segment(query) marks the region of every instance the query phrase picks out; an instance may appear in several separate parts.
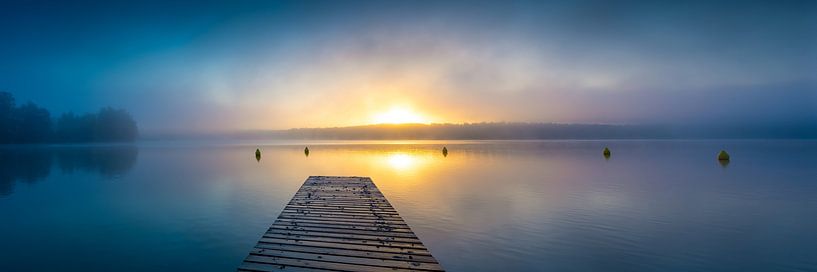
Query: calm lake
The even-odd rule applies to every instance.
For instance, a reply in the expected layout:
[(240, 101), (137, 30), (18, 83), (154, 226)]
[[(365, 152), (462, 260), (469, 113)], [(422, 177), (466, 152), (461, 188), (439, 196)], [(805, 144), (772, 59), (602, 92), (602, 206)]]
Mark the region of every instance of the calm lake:
[[(0, 146), (0, 271), (69, 270), (100, 271), (231, 271), (235, 269), (309, 175), (350, 175), (370, 177), (444, 267), (455, 271), (817, 271), (817, 141), (714, 140), (700, 141), (602, 141), (440, 141), (402, 142), (181, 142), (86, 146)], [(714, 158), (720, 149), (727, 149), (733, 157), (729, 164), (721, 164)], [(601, 155), (605, 145), (613, 151), (609, 159)], [(257, 146), (264, 152), (259, 162), (253, 154)], [(446, 157), (440, 151), (444, 145), (450, 150)], [(302, 150), (307, 144), (311, 151), (307, 157)]]

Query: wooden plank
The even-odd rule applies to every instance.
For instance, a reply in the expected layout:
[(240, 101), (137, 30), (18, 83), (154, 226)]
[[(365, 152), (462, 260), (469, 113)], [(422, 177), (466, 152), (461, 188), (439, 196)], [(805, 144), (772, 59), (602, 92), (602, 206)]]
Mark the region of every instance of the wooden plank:
[(382, 192), (370, 189), (371, 188), (363, 187), (337, 186), (329, 187), (325, 186), (321, 187), (315, 186), (305, 186), (300, 190), (293, 195), (300, 197), (321, 196), (337, 195), (358, 196), (366, 197), (367, 196), (383, 196)]
[(398, 213), (394, 211), (386, 211), (371, 209), (367, 210), (363, 209), (345, 208), (318, 207), (305, 207), (291, 206), (287, 206), (284, 210), (292, 212), (313, 213), (319, 212), (338, 213), (360, 214), (365, 215), (384, 215), (395, 216), (399, 217)]
[(369, 272), (392, 271), (414, 271), (409, 269), (403, 269), (396, 267), (383, 267), (364, 265), (322, 261), (306, 259), (301, 259), (297, 257), (280, 256), (272, 257), (250, 254), (245, 260), (245, 262), (265, 263), (269, 264), (291, 266), (302, 268), (323, 269), (333, 271), (354, 271)]
[(436, 263), (436, 261), (433, 257), (424, 255), (408, 255), (396, 253), (380, 252), (353, 250), (330, 248), (325, 248), (308, 246), (285, 244), (272, 244), (260, 243), (255, 247), (258, 248), (289, 251), (300, 252), (304, 252), (339, 256), (362, 257), (393, 260), (408, 260), (422, 262)]
[(333, 203), (344, 204), (365, 205), (379, 205), (385, 202), (375, 199), (353, 198), (322, 197), (318, 198), (293, 198), (294, 201), (303, 201), (306, 203)]
[(386, 220), (401, 221), (403, 220), (398, 216), (372, 215), (346, 214), (336, 213), (314, 212), (295, 212), (287, 210), (283, 210), (281, 214), (292, 216), (310, 216), (330, 218), (334, 217), (337, 218), (360, 219)]
[(284, 209), (291, 211), (301, 212), (308, 211), (322, 212), (341, 213), (353, 213), (374, 214), (378, 214), (399, 215), (395, 210), (382, 208), (370, 207), (366, 208), (350, 207), (349, 208), (343, 207), (312, 206), (311, 206), (290, 205)]
[(390, 220), (378, 219), (374, 220), (370, 219), (363, 219), (341, 218), (335, 218), (319, 216), (297, 215), (282, 215), (278, 217), (281, 219), (303, 220), (324, 221), (330, 221), (343, 222), (358, 223), (377, 224), (400, 225), (405, 225), (404, 221), (400, 220)]
[(400, 216), (396, 214), (385, 213), (369, 212), (370, 213), (362, 212), (343, 211), (339, 211), (313, 210), (309, 210), (290, 208), (285, 208), (282, 213), (308, 214), (315, 215), (324, 215), (331, 216), (329, 215), (345, 216), (349, 216), (363, 218), (388, 218), (396, 220), (400, 220)]
[(350, 264), (359, 264), (369, 266), (377, 266), (391, 268), (391, 267), (414, 270), (435, 271), (442, 271), (442, 268), (437, 263), (426, 263), (401, 260), (387, 260), (359, 257), (354, 257), (327, 255), (311, 253), (294, 252), (288, 251), (261, 249), (255, 248), (250, 253), (254, 255), (269, 257), (281, 257), (296, 258), (306, 260), (320, 261), (341, 263)]
[(349, 207), (366, 208), (389, 208), (393, 209), (394, 208), (386, 203), (354, 203), (350, 202), (328, 201), (297, 201), (293, 200), (287, 204), (298, 205), (305, 205), (309, 206), (324, 205), (329, 205)]
[(299, 231), (303, 232), (318, 233), (335, 233), (353, 235), (366, 235), (371, 236), (386, 237), (405, 238), (418, 239), (415, 237), (406, 237), (390, 235), (380, 235), (377, 233), (388, 233), (393, 229), (384, 228), (377, 232), (369, 233), (349, 233), (345, 230), (349, 229), (318, 228), (314, 228), (311, 230), (306, 229), (292, 228), (284, 226), (276, 225), (272, 225), (268, 231), (274, 231), (284, 233), (290, 233)]
[(380, 191), (364, 185), (326, 186), (328, 185), (319, 185), (317, 186), (303, 186), (302, 189), (297, 192), (296, 191), (296, 195), (315, 195), (315, 193), (321, 193), (321, 195), (342, 194), (351, 194), (364, 196), (369, 195), (373, 196), (382, 195)]
[(288, 235), (295, 235), (327, 237), (334, 237), (345, 238), (358, 239), (380, 241), (392, 241), (405, 243), (422, 244), (420, 240), (416, 238), (412, 238), (390, 237), (370, 235), (348, 234), (328, 233), (324, 232), (304, 231), (296, 231), (288, 230), (272, 229), (272, 228), (267, 231), (267, 234), (274, 233)]
[(292, 201), (288, 204), (295, 206), (318, 207), (343, 208), (353, 208), (364, 209), (377, 208), (393, 210), (395, 208), (390, 206), (385, 203), (367, 203), (361, 207), (361, 205), (346, 205), (339, 203), (334, 202), (330, 203), (324, 203), (312, 201), (308, 204), (304, 204), (308, 201)]
[(378, 195), (366, 195), (344, 194), (320, 194), (317, 196), (314, 194), (307, 195), (306, 194), (302, 195), (297, 195), (292, 199), (301, 200), (321, 200), (344, 201), (358, 201), (377, 202), (381, 202)]
[(331, 199), (327, 200), (323, 199), (298, 198), (294, 198), (290, 201), (295, 203), (301, 202), (305, 203), (326, 204), (344, 204), (367, 205), (371, 205), (390, 206), (388, 202), (383, 201), (375, 199), (371, 199), (363, 201), (364, 200), (358, 200), (350, 201), (352, 200)]
[(285, 231), (305, 231), (322, 232), (333, 233), (350, 234), (369, 235), (391, 237), (413, 238), (417, 238), (415, 234), (408, 229), (398, 229), (402, 232), (398, 232), (393, 229), (385, 227), (377, 229), (357, 229), (318, 225), (302, 226), (272, 225), (269, 229), (277, 229)]
[(359, 239), (343, 238), (334, 237), (323, 235), (313, 235), (309, 234), (305, 235), (301, 235), (288, 233), (268, 233), (263, 236), (264, 238), (285, 239), (289, 239), (298, 241), (330, 242), (357, 245), (370, 245), (386, 247), (395, 247), (411, 249), (420, 249), (425, 250), (426, 248), (420, 243), (411, 243), (395, 242), (387, 238), (382, 240)]
[(324, 210), (333, 211), (370, 212), (393, 213), (397, 213), (395, 209), (391, 208), (371, 207), (356, 207), (352, 206), (348, 207), (344, 206), (339, 206), (317, 205), (298, 205), (292, 204), (294, 205), (288, 205), (287, 208), (298, 209), (303, 209)]
[(260, 263), (250, 262), (245, 261), (239, 266), (238, 271), (257, 272), (287, 271), (296, 272), (327, 272), (327, 270), (314, 268), (308, 268), (289, 266), (284, 265), (280, 264)]
[(261, 237), (258, 242), (269, 243), (303, 245), (321, 247), (344, 249), (371, 251), (394, 253), (416, 254), (421, 255), (431, 255), (426, 249), (416, 249), (392, 247), (381, 245), (363, 245), (339, 243), (332, 241), (307, 241), (294, 239), (274, 238)]
[(305, 231), (284, 230), (271, 228), (265, 234), (275, 234), (310, 237), (330, 237), (351, 239), (375, 241), (397, 242), (420, 245), (423, 243), (417, 238), (394, 237), (371, 235), (352, 234), (327, 232)]
[(312, 219), (335, 220), (342, 220), (364, 222), (374, 222), (397, 223), (401, 223), (405, 222), (400, 218), (380, 217), (373, 217), (351, 216), (336, 214), (308, 214), (290, 213), (282, 212), (281, 214), (282, 218)]
[(413, 233), (410, 229), (406, 228), (393, 228), (387, 225), (364, 226), (350, 225), (344, 225), (321, 223), (305, 223), (293, 224), (284, 222), (280, 222), (276, 221), (273, 226), (283, 227), (289, 229), (297, 229), (300, 227), (310, 228), (308, 227), (317, 228), (325, 228), (343, 230), (362, 230), (366, 231), (389, 232), (398, 232)]
[[(397, 212), (389, 211), (378, 211), (374, 209), (369, 210), (335, 209), (325, 209), (315, 208), (317, 209), (309, 208), (303, 208), (286, 206), (284, 210), (286, 212), (306, 213), (319, 214), (323, 213), (323, 214), (346, 213), (362, 215), (367, 216), (381, 216), (400, 217)], [(367, 209), (365, 208), (357, 208), (360, 209)]]
[(376, 222), (363, 223), (355, 222), (339, 221), (329, 220), (320, 220), (298, 219), (280, 218), (275, 222), (281, 222), (287, 224), (293, 225), (297, 225), (301, 223), (313, 223), (311, 224), (319, 223), (339, 225), (364, 226), (387, 226), (396, 229), (409, 228), (407, 224), (393, 223), (388, 223), (384, 221)]
[(329, 196), (323, 196), (321, 197), (311, 197), (297, 198), (293, 198), (293, 201), (302, 201), (308, 203), (324, 203), (328, 202), (342, 204), (365, 205), (380, 205), (385, 203), (375, 198), (359, 198), (351, 197)]
[(307, 179), (280, 214), (278, 218), (264, 234), (238, 269), (240, 271), (443, 271), (443, 269), (370, 179), (366, 177), (338, 177), (314, 176)]

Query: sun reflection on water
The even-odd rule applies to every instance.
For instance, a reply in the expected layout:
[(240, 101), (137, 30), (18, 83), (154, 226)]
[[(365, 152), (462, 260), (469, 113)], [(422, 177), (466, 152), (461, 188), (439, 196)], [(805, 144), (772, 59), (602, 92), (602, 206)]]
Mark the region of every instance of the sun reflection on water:
[(426, 170), (434, 165), (435, 159), (432, 153), (424, 151), (406, 150), (395, 151), (368, 156), (364, 159), (371, 161), (378, 161), (380, 165), (384, 166), (384, 169), (389, 169), (396, 173), (409, 174), (415, 175)]
[(408, 170), (412, 170), (416, 166), (417, 162), (417, 156), (413, 156), (406, 153), (395, 153), (387, 155), (386, 160), (391, 167), (396, 170), (403, 171)]

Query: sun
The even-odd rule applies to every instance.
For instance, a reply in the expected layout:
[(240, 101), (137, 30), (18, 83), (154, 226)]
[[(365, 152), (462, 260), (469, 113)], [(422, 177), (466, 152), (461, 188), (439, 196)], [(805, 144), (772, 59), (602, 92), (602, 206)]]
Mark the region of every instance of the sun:
[(373, 116), (372, 121), (375, 124), (396, 124), (419, 123), (429, 123), (429, 120), (425, 117), (415, 112), (408, 108), (402, 107), (391, 107), (388, 111), (377, 114)]

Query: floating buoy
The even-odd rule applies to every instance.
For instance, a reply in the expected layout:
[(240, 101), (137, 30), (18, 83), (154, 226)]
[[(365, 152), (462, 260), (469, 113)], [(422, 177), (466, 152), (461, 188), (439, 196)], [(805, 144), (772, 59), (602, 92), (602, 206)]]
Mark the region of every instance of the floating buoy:
[(310, 151), (309, 151), (308, 147), (305, 147), (304, 152), (305, 156), (309, 156)]
[(725, 150), (721, 150), (718, 154), (717, 158), (718, 158), (719, 161), (728, 161), (730, 160), (730, 156)]
[(611, 156), (611, 152), (608, 147), (605, 147), (603, 151), (603, 155), (606, 157), (610, 157)]
[(261, 155), (261, 153), (259, 149), (256, 149), (255, 154), (255, 158), (256, 156), (257, 161), (260, 161)]
[(442, 153), (446, 158), (448, 154), (448, 151), (446, 147), (444, 147), (443, 146)]

